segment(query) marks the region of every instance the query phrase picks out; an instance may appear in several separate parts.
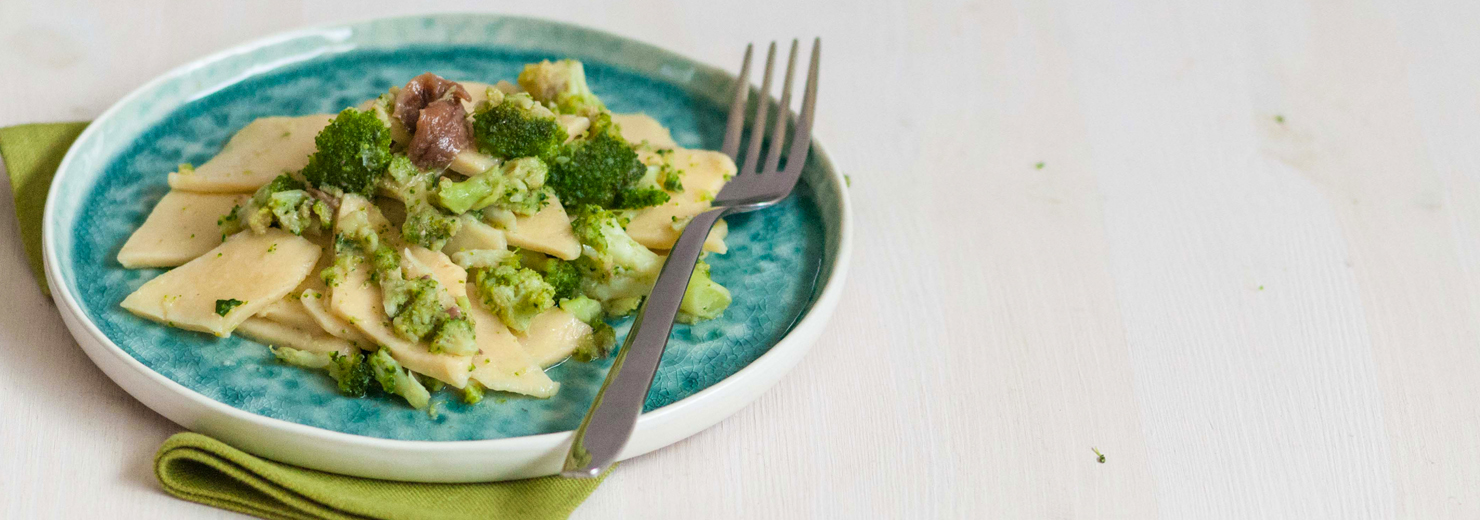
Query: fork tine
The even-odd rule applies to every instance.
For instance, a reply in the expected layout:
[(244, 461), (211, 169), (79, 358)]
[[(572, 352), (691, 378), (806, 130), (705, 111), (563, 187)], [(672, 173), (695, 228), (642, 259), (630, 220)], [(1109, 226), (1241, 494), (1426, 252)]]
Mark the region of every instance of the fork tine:
[(790, 109), (791, 90), (798, 53), (799, 43), (795, 38), (791, 45), (787, 67), (782, 86), (782, 94), (775, 117), (774, 127), (770, 134), (772, 138), (768, 150), (767, 157), (764, 167), (759, 171), (766, 172), (776, 172), (779, 164), (782, 146), (784, 142), (783, 136)]
[(769, 47), (760, 93), (756, 103), (757, 107), (751, 127), (751, 136), (744, 164), (738, 172), (742, 173), (753, 173), (758, 171), (761, 145), (767, 131), (768, 106), (771, 100), (770, 91), (776, 54), (776, 44), (773, 40)]
[(798, 116), (785, 172), (795, 180), (797, 175), (801, 172), (806, 160), (810, 146), (812, 124), (815, 110), (816, 96), (819, 72), (821, 43), (818, 37), (814, 41), (803, 104)]
[(748, 77), (753, 47), (753, 44), (748, 44), (745, 52), (741, 70), (737, 79), (730, 110), (728, 116), (726, 132), (722, 148), (722, 152), (738, 162), (738, 154), (749, 87)]

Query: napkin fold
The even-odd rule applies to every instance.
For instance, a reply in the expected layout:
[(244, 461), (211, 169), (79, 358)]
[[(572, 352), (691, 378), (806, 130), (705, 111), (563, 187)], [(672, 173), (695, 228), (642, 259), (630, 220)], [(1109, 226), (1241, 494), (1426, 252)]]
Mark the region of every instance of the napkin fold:
[[(186, 432), (169, 437), (155, 457), (155, 474), (166, 492), (189, 501), (271, 519), (559, 519), (567, 518), (607, 476), (596, 479), (568, 479), (553, 477), (501, 482), (460, 484), (413, 483), (360, 478), (317, 471), (259, 458), (204, 435)], [(42, 292), (49, 292), (42, 269), (41, 225), (46, 193), (63, 156), (87, 122), (32, 124), (0, 128), (0, 153), (9, 174), (23, 244)]]
[(288, 519), (564, 519), (598, 486), (599, 481), (549, 477), (499, 483), (451, 484), (406, 483), (359, 478), (326, 473), (261, 459), (203, 435), (180, 432), (166, 441), (155, 458), (155, 473), (166, 491), (183, 499), (267, 518)]

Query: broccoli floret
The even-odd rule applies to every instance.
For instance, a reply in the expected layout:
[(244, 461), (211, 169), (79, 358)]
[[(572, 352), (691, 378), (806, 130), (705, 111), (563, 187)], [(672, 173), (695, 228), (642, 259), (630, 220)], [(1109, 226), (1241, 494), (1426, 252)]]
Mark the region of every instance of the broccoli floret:
[(619, 218), (611, 211), (593, 206), (586, 206), (580, 210), (572, 223), (574, 233), (583, 246), (583, 259), (590, 260), (602, 274), (656, 275), (662, 264), (662, 258), (634, 240), (626, 233)]
[(455, 355), (472, 355), (478, 353), (475, 338), (473, 321), (463, 312), (459, 317), (443, 320), (434, 335), (429, 350), (434, 353), (443, 352)]
[(335, 187), (350, 193), (369, 195), (377, 187), (391, 160), (391, 137), (389, 128), (371, 111), (361, 111), (350, 108), (341, 112), (315, 138), (317, 149), (301, 173), (313, 185), (320, 188)]
[(643, 175), (627, 187), (617, 193), (612, 206), (613, 209), (638, 209), (662, 204), (670, 201), (670, 196), (662, 187), (658, 177), (662, 170), (661, 166), (645, 166)]
[(638, 209), (662, 204), (670, 201), (670, 195), (658, 188), (631, 188), (619, 192), (612, 205), (612, 209)]
[(307, 192), (303, 183), (284, 173), (258, 189), (245, 204), (234, 207), (230, 214), (217, 221), (224, 235), (233, 234), (245, 227), (260, 235), (274, 225), (295, 234), (326, 231), (332, 226), (333, 217), (327, 204)]
[(589, 324), (601, 321), (601, 303), (585, 296), (576, 296), (576, 298), (567, 298), (559, 300), (559, 308), (579, 320), (585, 321)]
[(375, 378), (386, 393), (400, 395), (416, 409), (427, 409), (431, 395), (422, 384), (408, 371), (401, 367), (399, 363), (391, 357), (386, 348), (381, 348), (368, 357), (368, 363), (372, 370)]
[(266, 207), (280, 227), (292, 233), (300, 235), (307, 231), (320, 232), (331, 228), (333, 219), (331, 211), (326, 203), (315, 198), (305, 190), (291, 190), (273, 193), (269, 198)]
[(453, 215), (448, 215), (432, 204), (434, 185), (440, 173), (418, 169), (406, 156), (397, 154), (393, 157), (388, 168), (388, 174), (381, 180), (380, 191), (385, 194), (400, 201), (405, 205), (407, 216), (401, 227), (402, 236), (407, 241), (434, 250), (441, 249), (444, 244), (461, 229), (462, 223)]
[(540, 269), (547, 283), (551, 285), (554, 290), (554, 299), (559, 300), (577, 297), (580, 293), (581, 273), (575, 266), (568, 262), (557, 259), (550, 259)]
[(430, 205), (413, 210), (408, 209), (408, 215), (402, 226), (402, 233), (405, 240), (432, 250), (440, 250), (451, 237), (461, 230), (461, 222), (453, 216), (444, 214)]
[(355, 397), (363, 396), (370, 380), (370, 367), (363, 362), (364, 357), (357, 351), (345, 356), (337, 352), (326, 353), (306, 351), (289, 347), (269, 346), (270, 350), (277, 359), (287, 363), (307, 368), (326, 370), (335, 381), (340, 392), (345, 395)]
[[(419, 341), (433, 332), (447, 312), (441, 304), (438, 292), (440, 286), (435, 280), (423, 279), (403, 280), (392, 285), (397, 286), (395, 312), (392, 324), (397, 333), (406, 338)], [(386, 312), (391, 313), (392, 309), (388, 304)]]
[(690, 324), (719, 317), (732, 301), (731, 294), (728, 289), (713, 281), (710, 275), (710, 266), (705, 262), (701, 260), (697, 264), (693, 272), (681, 303), (677, 321)]
[(439, 183), (437, 193), (438, 200), (441, 205), (456, 214), (461, 214), (471, 210), (479, 210), (492, 206), (508, 210), (521, 215), (531, 215), (539, 211), (545, 204), (548, 197), (548, 191), (544, 189), (548, 170), (544, 162), (535, 157), (524, 157), (504, 163), (501, 167), (490, 169), (461, 182), (456, 182), (448, 178), (442, 178)]
[(571, 298), (567, 298), (559, 300), (559, 307), (563, 310), (570, 313), (578, 319), (589, 324), (593, 324), (601, 320), (603, 316), (602, 307), (601, 303), (585, 296), (578, 296)]
[(463, 399), (466, 404), (476, 404), (482, 401), (485, 395), (484, 389), (482, 385), (476, 381), (469, 381), (463, 389)]
[(566, 206), (574, 206), (591, 204), (603, 207), (613, 207), (619, 194), (631, 188), (646, 172), (646, 166), (642, 163), (629, 143), (623, 139), (608, 113), (601, 113), (592, 120), (592, 125), (586, 136), (563, 147), (560, 152), (551, 162), (548, 183)]
[(590, 89), (587, 83), (583, 65), (580, 61), (567, 59), (553, 62), (547, 60), (540, 63), (526, 65), (518, 78), (519, 85), (533, 96), (535, 100), (552, 105), (561, 113), (590, 116), (605, 110), (604, 105)]
[(506, 257), (497, 267), (474, 270), (473, 277), (485, 306), (492, 311), (512, 330), (524, 332), (533, 318), (554, 305), (554, 288), (536, 271), (521, 266), (517, 256)]
[(336, 380), (339, 391), (344, 395), (356, 397), (363, 396), (367, 390), (372, 377), (371, 368), (365, 361), (365, 357), (360, 351), (355, 351), (346, 356), (337, 352), (329, 354), (333, 364), (328, 367), (331, 376)]
[(572, 223), (575, 235), (583, 245), (583, 255), (574, 262), (583, 275), (582, 293), (602, 302), (607, 308), (608, 315), (616, 316), (625, 314), (636, 308), (638, 301), (650, 291), (663, 263), (663, 259), (634, 240), (623, 230), (622, 222), (610, 211), (593, 206), (586, 206), (577, 211), (577, 216)]
[(568, 135), (550, 110), (536, 103), (528, 94), (520, 93), (504, 97), (500, 103), (484, 105), (475, 112), (472, 123), (475, 142), (479, 151), (494, 157), (508, 159), (523, 157), (535, 157), (548, 160), (555, 157)]

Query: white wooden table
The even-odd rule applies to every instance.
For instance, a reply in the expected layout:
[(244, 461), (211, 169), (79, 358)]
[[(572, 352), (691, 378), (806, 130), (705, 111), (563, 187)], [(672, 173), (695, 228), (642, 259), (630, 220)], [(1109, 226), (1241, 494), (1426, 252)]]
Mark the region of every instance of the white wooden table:
[[(847, 292), (827, 335), (794, 372), (751, 407), (691, 439), (623, 465), (577, 513), (576, 518), (1414, 518), (1480, 518), (1480, 30), (1480, 3), (1383, 0), (872, 2), (838, 0), (793, 7), (790, 2), (499, 3), (443, 0), (437, 9), (504, 9), (607, 29), (731, 68), (744, 42), (820, 34), (828, 44), (817, 131), (852, 178), (858, 242)], [(0, 323), (0, 518), (162, 518), (235, 516), (164, 496), (149, 471), (156, 446), (180, 428), (133, 401), (89, 363), (28, 278), (7, 195), (0, 202)], [(390, 2), (265, 1), (236, 3), (0, 0), (0, 124), (91, 118), (140, 83), (185, 61), (238, 42), (303, 24), (419, 11)]]

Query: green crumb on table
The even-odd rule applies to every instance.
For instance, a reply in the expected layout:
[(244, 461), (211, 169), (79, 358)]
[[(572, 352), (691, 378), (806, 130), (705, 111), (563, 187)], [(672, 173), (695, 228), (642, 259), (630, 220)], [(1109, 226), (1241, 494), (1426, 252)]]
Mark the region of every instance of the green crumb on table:
[(226, 299), (222, 300), (217, 300), (215, 304), (215, 313), (223, 317), (225, 316), (237, 307), (245, 303), (244, 301), (233, 299)]
[(1284, 124), (1285, 122), (1285, 117), (1282, 115), (1275, 115), (1274, 117), (1274, 121), (1279, 124)]
[(851, 176), (847, 174), (844, 174), (845, 184), (847, 187), (851, 187)]
[(1041, 170), (1045, 167), (1045, 163), (1041, 161), (1039, 162), (1038, 162), (1034, 165), (1035, 169), (1040, 170)]
[(1103, 454), (1096, 448), (1092, 447), (1092, 451), (1097, 455), (1097, 462), (1102, 464), (1106, 462), (1106, 458), (1104, 454)]
[(1262, 291), (1266, 288), (1262, 285), (1259, 285), (1258, 288), (1259, 291)]

